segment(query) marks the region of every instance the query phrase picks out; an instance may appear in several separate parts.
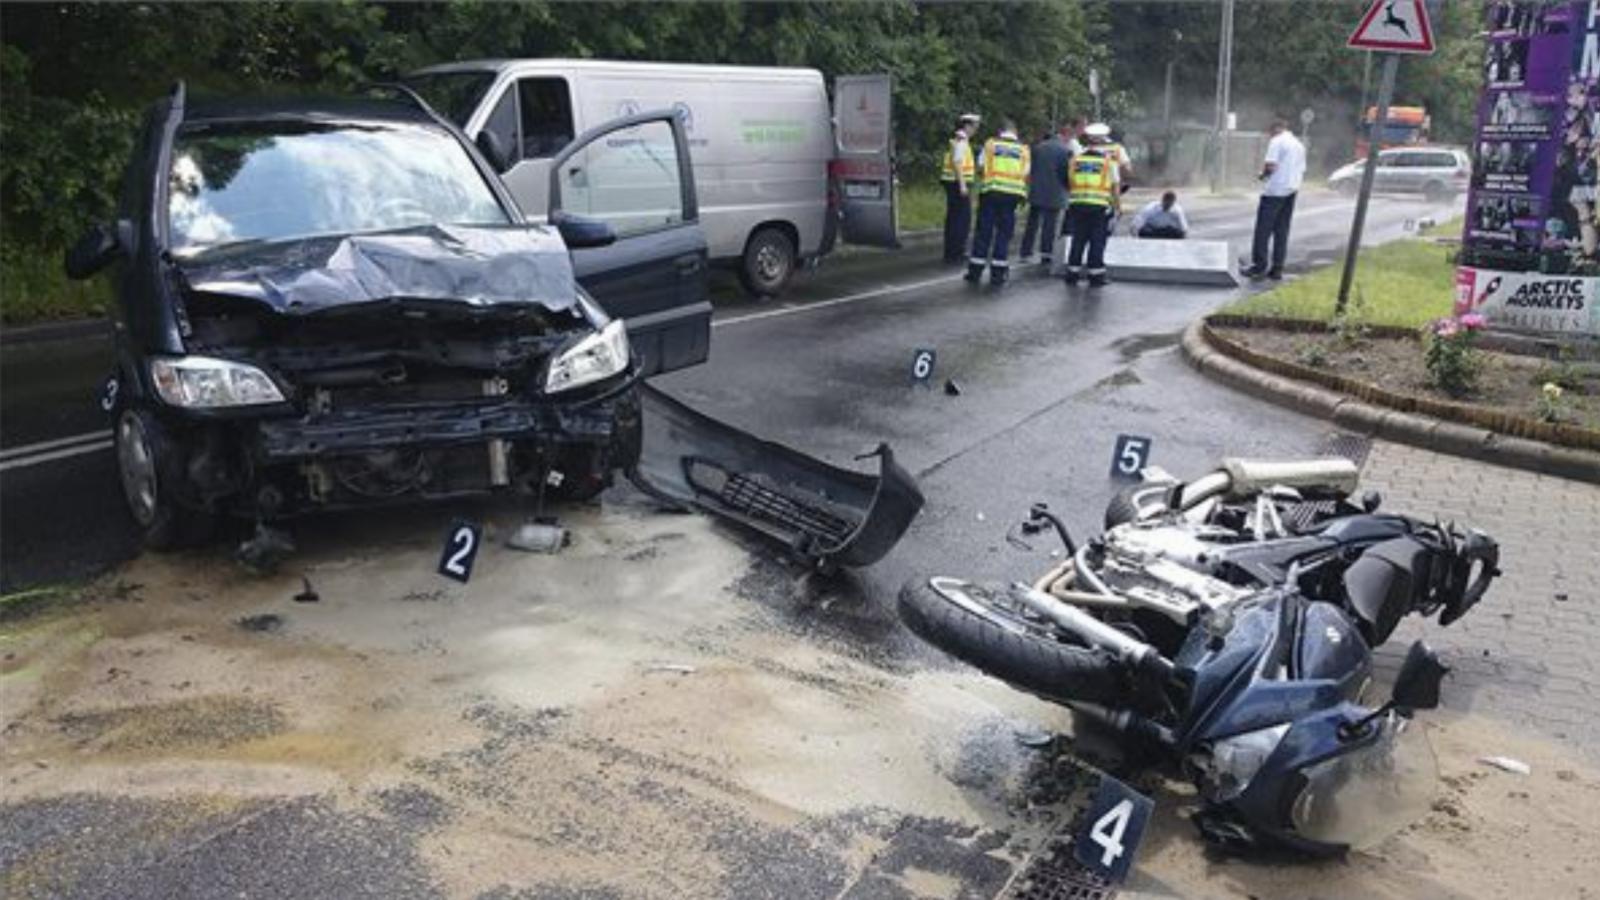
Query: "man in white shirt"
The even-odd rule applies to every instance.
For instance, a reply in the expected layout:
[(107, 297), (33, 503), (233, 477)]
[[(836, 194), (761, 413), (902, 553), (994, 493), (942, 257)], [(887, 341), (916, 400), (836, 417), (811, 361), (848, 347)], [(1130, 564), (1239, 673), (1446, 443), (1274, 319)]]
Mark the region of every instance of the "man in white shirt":
[(1169, 190), (1165, 192), (1159, 200), (1151, 201), (1133, 219), (1132, 230), (1139, 238), (1150, 239), (1182, 239), (1186, 237), (1189, 227), (1184, 211), (1177, 201), (1175, 192)]
[[(1264, 276), (1276, 280), (1281, 279), (1296, 196), (1304, 176), (1306, 157), (1304, 145), (1289, 131), (1283, 119), (1273, 123), (1262, 170), (1258, 178), (1264, 182), (1255, 225), (1251, 265), (1243, 274), (1257, 280)], [(1268, 254), (1269, 241), (1271, 245), (1270, 268)]]

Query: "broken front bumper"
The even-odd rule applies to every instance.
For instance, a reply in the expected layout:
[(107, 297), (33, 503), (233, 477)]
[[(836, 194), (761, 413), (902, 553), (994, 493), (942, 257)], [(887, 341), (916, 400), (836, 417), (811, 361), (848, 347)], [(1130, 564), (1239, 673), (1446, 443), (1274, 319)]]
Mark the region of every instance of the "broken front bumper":
[(645, 384), (640, 389), (643, 412), (643, 448), (639, 463), (628, 475), (644, 492), (677, 505), (694, 507), (770, 537), (819, 568), (866, 566), (884, 557), (901, 538), (925, 501), (912, 476), (896, 463), (888, 446), (882, 443), (871, 455), (879, 457), (879, 473), (875, 476), (838, 468), (785, 446), (760, 439), (695, 411)]
[(257, 448), (266, 462), (286, 462), (323, 456), (382, 450), (483, 442), (494, 438), (521, 441), (544, 439), (569, 444), (603, 444), (611, 440), (615, 429), (616, 411), (614, 403), (605, 402), (559, 407), (510, 402), (467, 407), (457, 406), (427, 409), (338, 411), (313, 418), (266, 420), (259, 422)]

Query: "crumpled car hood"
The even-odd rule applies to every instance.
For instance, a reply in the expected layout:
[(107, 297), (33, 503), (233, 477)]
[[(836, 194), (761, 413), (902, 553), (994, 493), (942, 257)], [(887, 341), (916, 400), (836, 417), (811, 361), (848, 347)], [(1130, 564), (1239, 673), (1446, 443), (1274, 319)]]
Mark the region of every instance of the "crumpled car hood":
[(487, 308), (508, 304), (533, 305), (558, 313), (578, 303), (569, 253), (557, 234), (539, 226), (467, 226), (439, 225), (378, 234), (320, 237), (291, 241), (227, 246), (175, 261), (191, 290), (257, 300), (282, 313), (307, 314), (348, 305), (394, 300), (441, 301)]

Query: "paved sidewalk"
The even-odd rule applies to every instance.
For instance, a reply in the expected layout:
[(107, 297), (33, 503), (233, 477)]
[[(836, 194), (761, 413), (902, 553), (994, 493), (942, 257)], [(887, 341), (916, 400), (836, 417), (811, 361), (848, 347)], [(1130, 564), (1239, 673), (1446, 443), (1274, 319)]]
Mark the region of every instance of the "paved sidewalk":
[(1380, 654), (1380, 668), (1393, 672), (1413, 638), (1425, 637), (1455, 670), (1445, 687), (1445, 706), (1481, 714), (1563, 740), (1592, 757), (1600, 758), (1600, 575), (1600, 486), (1477, 462), (1404, 445), (1375, 440), (1363, 471), (1362, 488), (1382, 491), (1386, 509), (1437, 517), (1481, 528), (1500, 541), (1503, 576), (1494, 583), (1482, 603), (1450, 628), (1409, 619)]

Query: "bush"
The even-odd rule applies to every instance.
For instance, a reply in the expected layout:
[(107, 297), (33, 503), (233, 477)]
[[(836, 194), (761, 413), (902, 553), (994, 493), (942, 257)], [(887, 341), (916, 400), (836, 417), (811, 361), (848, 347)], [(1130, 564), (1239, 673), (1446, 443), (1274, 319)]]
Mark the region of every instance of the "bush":
[(1466, 396), (1474, 390), (1482, 365), (1480, 355), (1474, 346), (1477, 333), (1485, 324), (1481, 316), (1468, 314), (1457, 318), (1445, 318), (1434, 321), (1424, 332), (1424, 364), (1431, 385), (1452, 397)]

